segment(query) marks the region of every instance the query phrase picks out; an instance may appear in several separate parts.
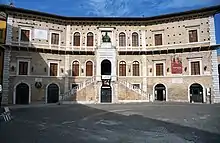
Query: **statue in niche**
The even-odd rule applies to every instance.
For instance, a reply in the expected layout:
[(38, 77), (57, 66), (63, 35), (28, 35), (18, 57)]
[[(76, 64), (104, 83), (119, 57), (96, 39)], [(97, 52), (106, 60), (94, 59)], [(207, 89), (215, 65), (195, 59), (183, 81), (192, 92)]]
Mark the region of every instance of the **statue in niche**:
[(102, 35), (102, 41), (105, 42), (111, 42), (111, 40), (107, 33), (107, 31), (103, 37)]

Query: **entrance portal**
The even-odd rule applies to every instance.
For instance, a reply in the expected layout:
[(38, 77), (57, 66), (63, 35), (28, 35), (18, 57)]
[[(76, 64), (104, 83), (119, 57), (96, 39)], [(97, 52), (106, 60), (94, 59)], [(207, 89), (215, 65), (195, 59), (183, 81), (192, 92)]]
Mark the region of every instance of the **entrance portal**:
[(201, 102), (202, 104), (203, 100), (203, 87), (199, 84), (195, 83), (191, 85), (190, 88), (190, 94), (191, 94), (190, 98), (190, 102)]
[(166, 87), (162, 84), (157, 84), (155, 87), (155, 100), (162, 101), (166, 101)]
[(111, 103), (112, 101), (112, 90), (110, 86), (106, 87), (108, 86), (102, 86), (101, 89), (101, 102), (104, 103)]
[(21, 84), (17, 85), (16, 90), (16, 104), (29, 104), (29, 86), (25, 83), (19, 83)]
[(59, 100), (59, 88), (57, 84), (50, 84), (47, 88), (47, 103), (57, 103)]
[(111, 62), (108, 60), (103, 60), (101, 63), (101, 75), (111, 75)]

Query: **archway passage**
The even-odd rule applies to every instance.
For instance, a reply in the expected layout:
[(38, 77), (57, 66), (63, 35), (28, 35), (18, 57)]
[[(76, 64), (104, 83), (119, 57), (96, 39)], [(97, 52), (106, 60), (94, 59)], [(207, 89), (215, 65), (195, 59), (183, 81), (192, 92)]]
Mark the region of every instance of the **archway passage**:
[(25, 83), (19, 83), (21, 84), (17, 85), (16, 90), (16, 104), (29, 104), (29, 86)]
[(166, 87), (162, 84), (158, 84), (156, 85), (154, 91), (155, 89), (155, 100), (162, 101), (166, 101)]
[(54, 84), (50, 84), (47, 89), (47, 103), (57, 103), (59, 100), (59, 89), (58, 85)]
[(108, 60), (103, 60), (101, 64), (101, 75), (111, 75), (111, 62)]
[(190, 96), (191, 94), (190, 98), (190, 102), (201, 102), (202, 104), (203, 100), (203, 87), (199, 84), (195, 83), (191, 85), (190, 88)]
[(101, 103), (111, 103), (112, 101), (112, 90), (110, 86), (108, 87), (106, 87), (102, 86), (101, 89)]

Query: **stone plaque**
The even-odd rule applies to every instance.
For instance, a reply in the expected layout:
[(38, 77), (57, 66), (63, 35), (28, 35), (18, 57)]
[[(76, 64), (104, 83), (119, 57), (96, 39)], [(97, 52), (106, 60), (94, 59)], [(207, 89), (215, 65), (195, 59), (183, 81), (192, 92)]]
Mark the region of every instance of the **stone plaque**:
[(172, 83), (183, 83), (183, 78), (172, 78)]
[(35, 78), (35, 82), (42, 82), (42, 78)]

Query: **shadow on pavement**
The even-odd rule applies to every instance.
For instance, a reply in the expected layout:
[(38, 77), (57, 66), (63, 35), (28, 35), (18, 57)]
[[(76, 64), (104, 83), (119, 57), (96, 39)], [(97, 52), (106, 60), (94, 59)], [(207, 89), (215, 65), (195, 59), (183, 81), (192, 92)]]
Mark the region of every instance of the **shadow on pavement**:
[(184, 143), (188, 142), (193, 143), (215, 143), (220, 142), (220, 134), (213, 133), (201, 130), (195, 128), (187, 127), (176, 124), (149, 118), (138, 115), (128, 115), (128, 116), (119, 114), (116, 110), (113, 112), (93, 108), (83, 105), (78, 104), (74, 105), (63, 105), (59, 106), (55, 105), (53, 106), (33, 108), (13, 109), (12, 112), (14, 120), (8, 123), (1, 123), (0, 130), (0, 139), (1, 143), (47, 143), (51, 142), (56, 143), (104, 143), (102, 142), (111, 143), (149, 143), (153, 142)]

